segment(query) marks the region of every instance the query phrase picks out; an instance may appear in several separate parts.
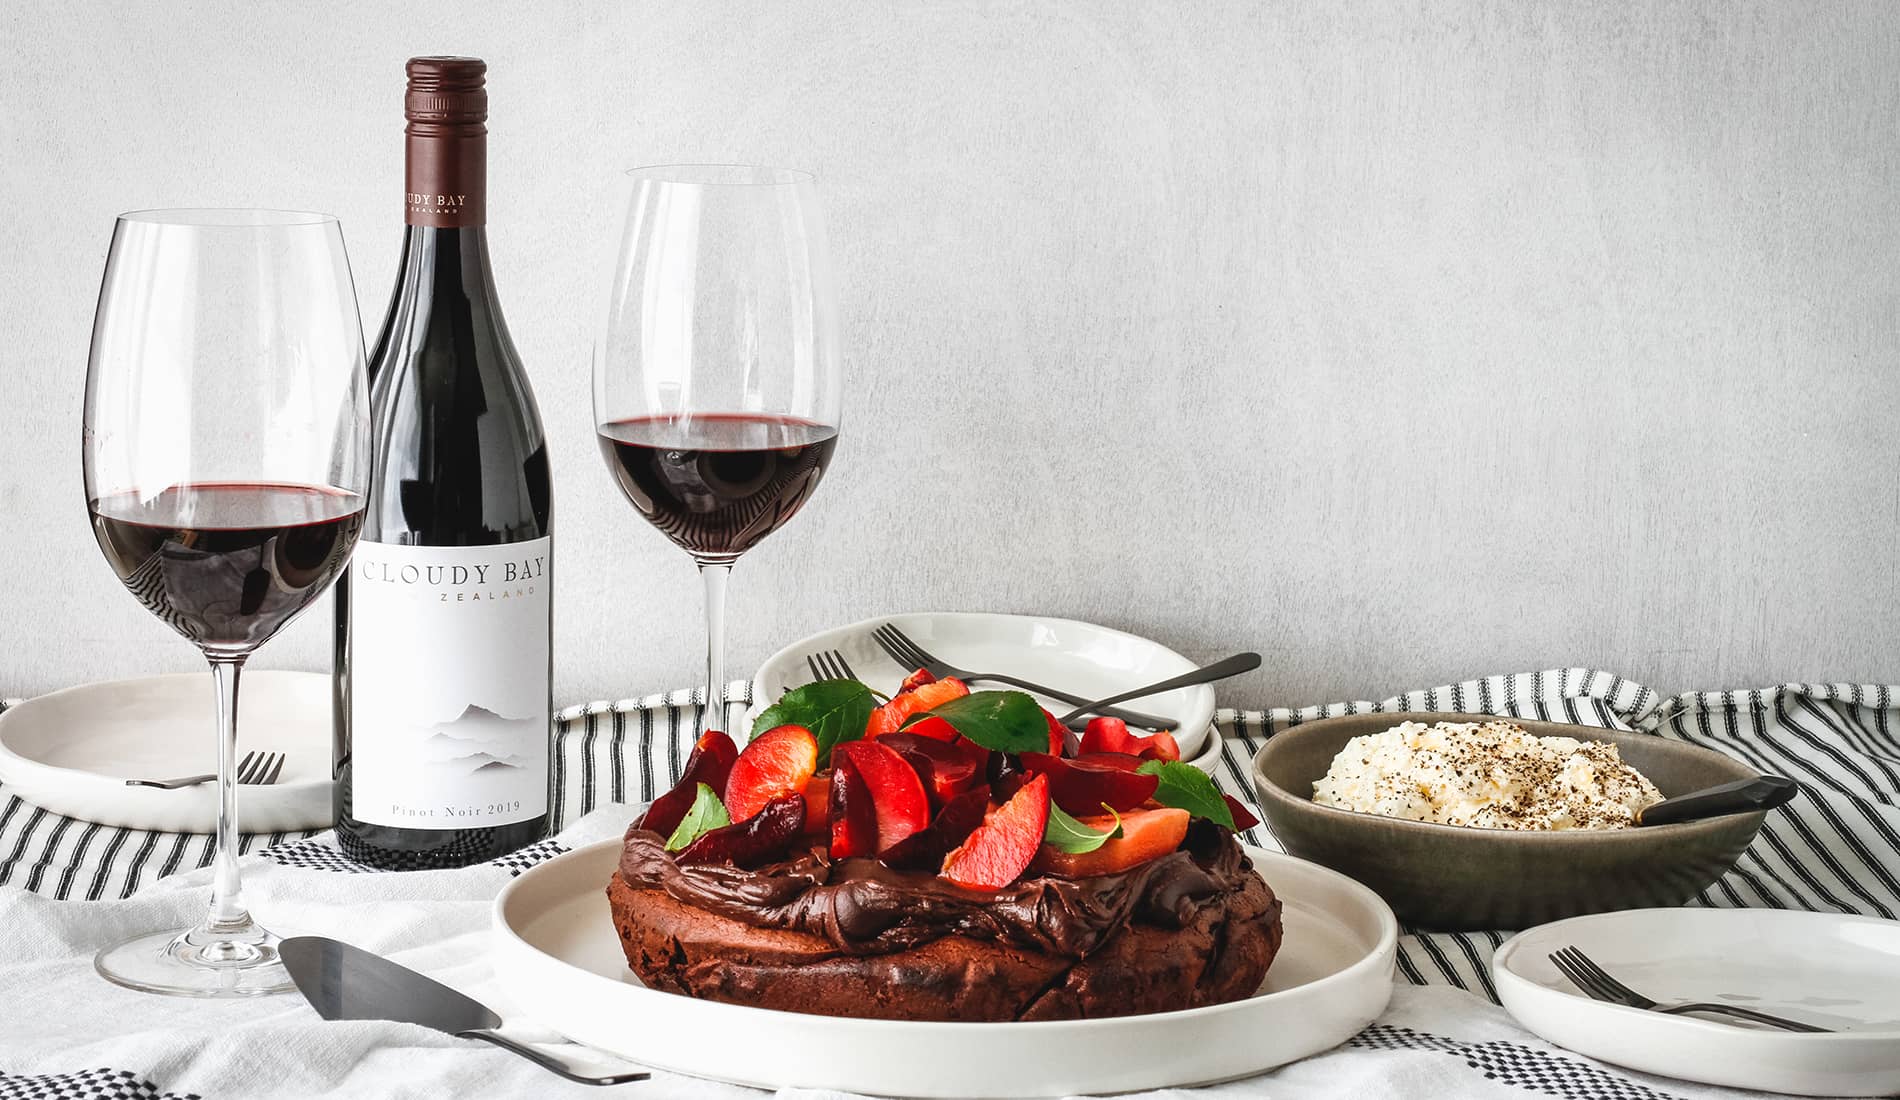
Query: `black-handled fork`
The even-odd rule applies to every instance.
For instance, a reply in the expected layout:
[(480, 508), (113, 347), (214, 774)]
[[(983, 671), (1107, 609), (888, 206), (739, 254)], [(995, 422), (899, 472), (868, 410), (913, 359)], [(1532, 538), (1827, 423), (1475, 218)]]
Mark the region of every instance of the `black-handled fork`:
[[(1028, 681), (1002, 673), (972, 671), (951, 664), (925, 650), (894, 624), (886, 623), (873, 630), (872, 638), (895, 662), (909, 670), (923, 668), (936, 678), (952, 677), (966, 682), (979, 681), (1006, 684), (1075, 705), (1092, 702), (1084, 696)], [(1151, 730), (1173, 730), (1179, 722), (1149, 714), (1112, 707), (1095, 708), (1095, 713), (1121, 719), (1127, 724)]]
[(1565, 977), (1592, 999), (1639, 1009), (1669, 1014), (1701, 1013), (1722, 1015), (1764, 1024), (1789, 1031), (1815, 1033), (1832, 1030), (1729, 1004), (1694, 1002), (1663, 1004), (1639, 993), (1620, 982), (1573, 945), (1548, 955), (1551, 961)]
[[(241, 757), (235, 781), (241, 785), (273, 785), (280, 775), (287, 758), (284, 753), (251, 751)], [(125, 779), (126, 786), (143, 786), (169, 790), (199, 785), (215, 781), (218, 776), (214, 773), (162, 780), (146, 779)]]

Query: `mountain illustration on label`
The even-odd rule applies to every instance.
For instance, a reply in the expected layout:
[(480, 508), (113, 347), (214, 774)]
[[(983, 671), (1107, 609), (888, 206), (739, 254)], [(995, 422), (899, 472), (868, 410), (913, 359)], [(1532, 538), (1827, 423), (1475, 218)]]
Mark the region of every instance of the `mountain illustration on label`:
[(525, 768), (529, 764), (519, 753), (523, 738), (540, 735), (541, 723), (535, 719), (512, 719), (475, 704), (469, 704), (454, 720), (435, 724), (421, 744), (434, 764), (454, 765), (459, 771), (488, 773)]

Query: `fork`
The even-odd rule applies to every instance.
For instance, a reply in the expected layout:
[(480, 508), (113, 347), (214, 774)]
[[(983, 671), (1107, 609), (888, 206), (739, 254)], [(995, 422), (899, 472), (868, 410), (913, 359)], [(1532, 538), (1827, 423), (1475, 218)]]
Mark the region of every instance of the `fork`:
[(1723, 1015), (1769, 1025), (1788, 1031), (1815, 1033), (1829, 1032), (1829, 1029), (1727, 1004), (1694, 1002), (1670, 1004), (1660, 1004), (1624, 985), (1574, 946), (1568, 946), (1548, 956), (1563, 975), (1592, 999), (1639, 1009), (1671, 1014), (1700, 1012)]
[(808, 656), (806, 660), (815, 680), (841, 680), (857, 678), (840, 651), (831, 650)]
[[(239, 763), (236, 780), (239, 785), (273, 785), (280, 775), (287, 758), (284, 753), (251, 751), (244, 754)], [(170, 790), (198, 785), (217, 780), (217, 775), (213, 773), (163, 780), (141, 779), (125, 779), (126, 786), (141, 786)]]
[[(953, 677), (965, 681), (986, 681), (1007, 684), (1076, 705), (1086, 704), (1092, 701), (1086, 697), (1037, 684), (1000, 673), (973, 672), (954, 666), (926, 651), (894, 624), (886, 623), (873, 630), (873, 639), (895, 661), (909, 670), (921, 667), (937, 678)], [(1096, 710), (1098, 714), (1122, 719), (1126, 723), (1152, 730), (1172, 729), (1180, 723), (1173, 720), (1119, 708), (1106, 707)]]

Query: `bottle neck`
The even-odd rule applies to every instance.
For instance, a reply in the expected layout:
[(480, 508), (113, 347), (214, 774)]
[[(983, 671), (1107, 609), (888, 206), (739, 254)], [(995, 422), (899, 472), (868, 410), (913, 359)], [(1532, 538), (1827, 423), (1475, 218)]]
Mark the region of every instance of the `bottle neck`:
[(493, 280), (485, 225), (456, 228), (411, 224), (405, 227), (395, 312), (408, 315), (428, 305), (446, 305), (453, 300), (468, 301), (479, 299), (492, 306)]

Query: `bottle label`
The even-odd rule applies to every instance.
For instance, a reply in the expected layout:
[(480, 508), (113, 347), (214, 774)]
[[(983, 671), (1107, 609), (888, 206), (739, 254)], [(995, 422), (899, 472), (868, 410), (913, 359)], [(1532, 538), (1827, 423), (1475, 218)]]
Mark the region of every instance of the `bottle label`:
[(406, 139), (405, 224), (443, 228), (467, 228), (485, 225), (486, 136), (478, 131), (472, 135), (456, 132), (422, 135), (411, 132)]
[(483, 547), (427, 547), (361, 542), (350, 564), (351, 813), (359, 821), (388, 826), (446, 830), (498, 826), (538, 818), (547, 812), (550, 712), (551, 537)]

